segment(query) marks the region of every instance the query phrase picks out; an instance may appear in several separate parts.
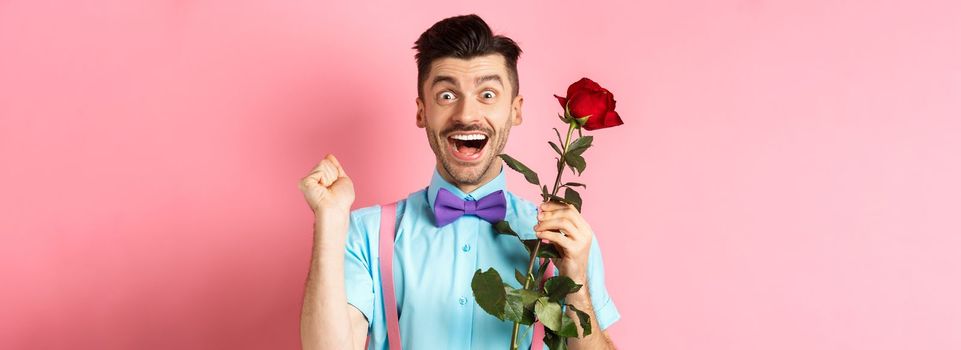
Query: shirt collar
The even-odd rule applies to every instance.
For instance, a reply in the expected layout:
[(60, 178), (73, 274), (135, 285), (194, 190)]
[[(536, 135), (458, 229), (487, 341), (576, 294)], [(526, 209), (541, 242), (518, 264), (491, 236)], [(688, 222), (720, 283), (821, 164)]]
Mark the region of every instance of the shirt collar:
[(502, 165), (500, 173), (494, 178), (476, 189), (470, 193), (465, 193), (456, 186), (450, 183), (442, 177), (435, 166), (431, 181), (427, 189), (429, 207), (434, 209), (434, 203), (438, 192), (442, 187), (462, 199), (467, 200), (476, 200), (488, 195), (498, 190), (506, 190), (506, 181), (505, 166)]

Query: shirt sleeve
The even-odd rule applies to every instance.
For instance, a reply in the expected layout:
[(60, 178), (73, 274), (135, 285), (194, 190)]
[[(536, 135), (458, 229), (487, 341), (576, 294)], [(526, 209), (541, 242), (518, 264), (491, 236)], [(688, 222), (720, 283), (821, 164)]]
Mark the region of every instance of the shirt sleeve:
[(592, 305), (601, 330), (605, 329), (620, 319), (620, 314), (608, 292), (605, 282), (604, 266), (601, 251), (595, 234), (590, 249), (588, 265), (588, 284)]
[(380, 209), (371, 207), (356, 210), (351, 213), (345, 248), (344, 265), (345, 288), (348, 303), (354, 306), (362, 312), (368, 321), (369, 328), (372, 323), (374, 308), (375, 295), (373, 279), (373, 270), (371, 266), (372, 257), (371, 253), (372, 243), (369, 230), (377, 228), (371, 226), (371, 218), (379, 219)]

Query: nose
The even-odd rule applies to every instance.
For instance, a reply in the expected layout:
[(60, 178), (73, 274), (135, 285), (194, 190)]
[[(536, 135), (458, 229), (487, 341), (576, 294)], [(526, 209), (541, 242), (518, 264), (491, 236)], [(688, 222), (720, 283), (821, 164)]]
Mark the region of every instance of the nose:
[(458, 106), (452, 117), (454, 122), (469, 125), (483, 119), (483, 111), (480, 105), (480, 102), (469, 98), (465, 98), (460, 100)]

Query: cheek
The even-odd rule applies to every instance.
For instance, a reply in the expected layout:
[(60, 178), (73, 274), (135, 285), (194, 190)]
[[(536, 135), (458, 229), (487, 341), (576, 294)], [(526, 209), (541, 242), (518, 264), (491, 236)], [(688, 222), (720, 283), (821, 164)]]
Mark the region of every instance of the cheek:
[(492, 126), (502, 128), (506, 125), (511, 125), (511, 109), (509, 104), (499, 103), (498, 104), (487, 109), (487, 118)]
[(438, 131), (442, 129), (447, 123), (451, 117), (449, 109), (442, 106), (434, 106), (425, 112), (425, 121), (428, 127)]

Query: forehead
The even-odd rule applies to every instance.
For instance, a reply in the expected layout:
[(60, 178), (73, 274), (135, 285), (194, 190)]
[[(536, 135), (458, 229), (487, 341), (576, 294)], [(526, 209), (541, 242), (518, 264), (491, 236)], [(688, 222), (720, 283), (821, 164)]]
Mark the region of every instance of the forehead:
[(471, 84), (476, 77), (485, 76), (494, 74), (500, 76), (505, 83), (508, 77), (505, 59), (501, 54), (493, 54), (475, 57), (468, 59), (446, 57), (434, 60), (431, 64), (430, 72), (426, 81), (428, 85), (435, 76), (449, 76), (455, 78), (460, 84)]

